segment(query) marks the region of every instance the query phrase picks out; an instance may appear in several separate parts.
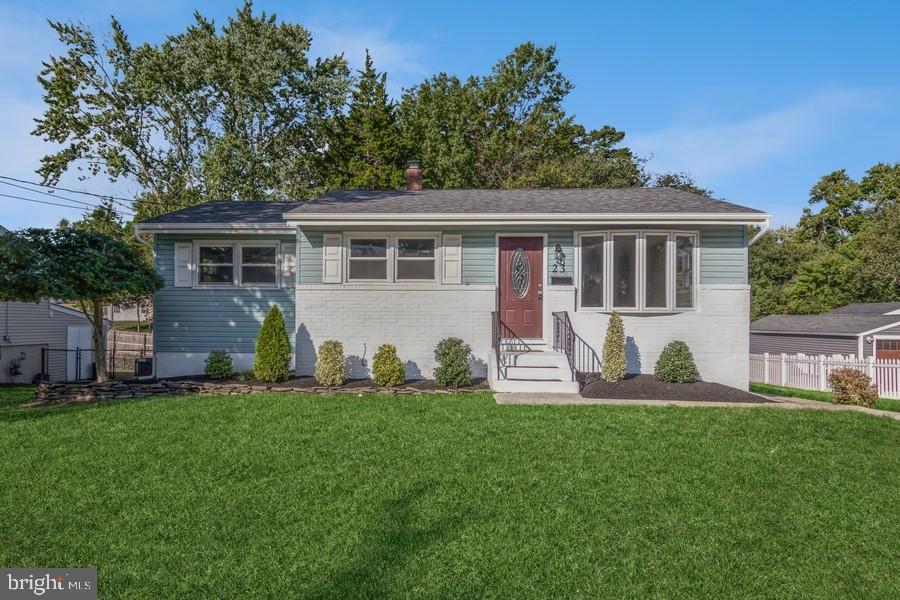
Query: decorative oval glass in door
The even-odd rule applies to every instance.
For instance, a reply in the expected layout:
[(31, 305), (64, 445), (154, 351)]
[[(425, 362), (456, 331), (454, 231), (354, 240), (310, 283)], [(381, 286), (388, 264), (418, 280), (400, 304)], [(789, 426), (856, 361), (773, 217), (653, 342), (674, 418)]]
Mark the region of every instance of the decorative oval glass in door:
[(530, 282), (530, 265), (528, 256), (522, 247), (515, 249), (511, 259), (510, 273), (512, 289), (517, 298), (523, 298), (528, 291)]

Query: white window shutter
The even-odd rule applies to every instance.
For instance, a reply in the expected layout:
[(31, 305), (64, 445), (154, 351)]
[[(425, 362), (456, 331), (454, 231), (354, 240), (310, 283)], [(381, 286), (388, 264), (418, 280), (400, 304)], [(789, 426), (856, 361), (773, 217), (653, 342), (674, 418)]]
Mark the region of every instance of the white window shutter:
[(461, 268), (462, 236), (459, 234), (445, 234), (443, 237), (442, 252), (443, 260), (443, 275), (442, 280), (444, 284), (461, 284)]
[(175, 269), (174, 284), (175, 287), (190, 287), (193, 283), (193, 263), (192, 259), (193, 251), (193, 244), (189, 243), (176, 243), (174, 254)]
[(281, 243), (282, 263), (282, 287), (294, 287), (296, 279), (296, 244), (292, 243)]
[(323, 234), (323, 283), (342, 283), (342, 234)]

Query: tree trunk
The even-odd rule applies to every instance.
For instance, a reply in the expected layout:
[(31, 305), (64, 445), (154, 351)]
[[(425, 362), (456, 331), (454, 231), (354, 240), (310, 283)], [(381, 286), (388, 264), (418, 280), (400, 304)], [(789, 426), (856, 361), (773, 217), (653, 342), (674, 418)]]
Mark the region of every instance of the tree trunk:
[(102, 302), (95, 300), (91, 300), (91, 307), (93, 315), (92, 324), (93, 347), (94, 361), (96, 372), (96, 381), (101, 383), (109, 380), (108, 375), (106, 357), (106, 343), (104, 327), (103, 308)]

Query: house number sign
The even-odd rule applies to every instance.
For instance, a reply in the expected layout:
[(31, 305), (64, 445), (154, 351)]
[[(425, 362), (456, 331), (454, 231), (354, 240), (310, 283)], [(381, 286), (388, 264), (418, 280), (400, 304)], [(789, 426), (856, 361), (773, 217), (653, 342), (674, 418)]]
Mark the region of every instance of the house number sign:
[(552, 273), (557, 274), (561, 274), (566, 273), (565, 254), (560, 244), (556, 244), (554, 251), (554, 261), (552, 267)]

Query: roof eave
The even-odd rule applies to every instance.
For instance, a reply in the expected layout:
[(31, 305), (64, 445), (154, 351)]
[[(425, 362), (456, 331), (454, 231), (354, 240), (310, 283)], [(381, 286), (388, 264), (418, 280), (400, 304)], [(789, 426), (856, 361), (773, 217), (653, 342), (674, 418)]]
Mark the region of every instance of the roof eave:
[(136, 233), (208, 233), (225, 232), (266, 234), (271, 233), (293, 233), (296, 226), (287, 224), (283, 222), (277, 223), (239, 223), (135, 223), (135, 229)]
[(769, 221), (770, 215), (763, 213), (554, 213), (339, 213), (288, 213), (283, 216), (288, 224), (301, 226), (368, 225), (375, 223), (382, 225), (540, 225), (607, 225), (624, 224), (647, 225), (759, 225)]

